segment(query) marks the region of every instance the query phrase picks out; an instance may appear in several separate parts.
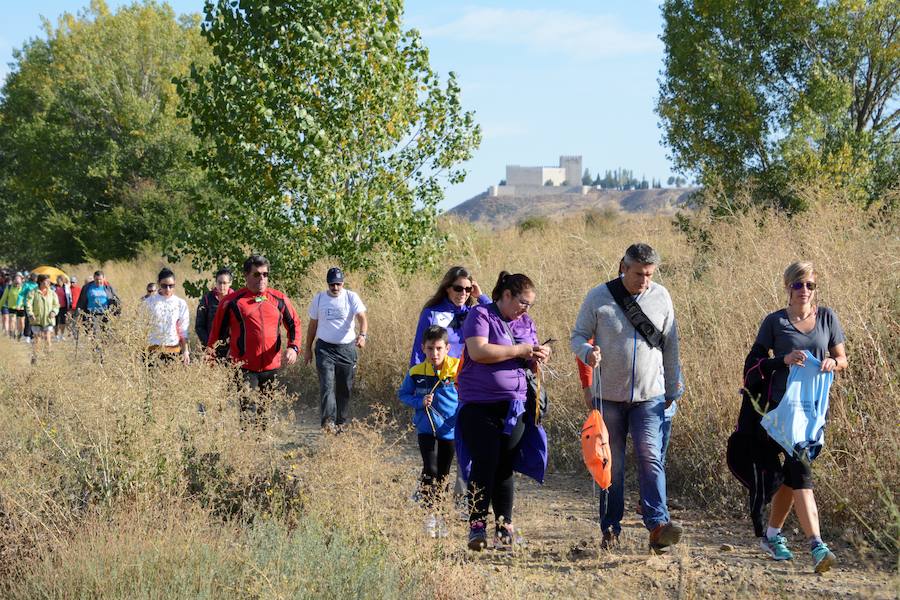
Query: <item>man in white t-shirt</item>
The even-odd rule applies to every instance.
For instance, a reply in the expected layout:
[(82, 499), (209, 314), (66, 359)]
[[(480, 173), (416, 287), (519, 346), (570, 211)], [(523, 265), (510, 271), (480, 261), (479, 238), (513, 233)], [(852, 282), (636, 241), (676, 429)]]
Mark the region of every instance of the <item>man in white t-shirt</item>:
[(365, 346), (367, 335), (366, 308), (357, 293), (344, 288), (344, 276), (340, 268), (333, 267), (328, 270), (326, 278), (328, 289), (315, 295), (309, 309), (309, 323), (305, 341), (304, 360), (307, 365), (312, 361), (313, 353), (312, 343), (315, 339), (315, 356), (320, 388), (321, 427), (330, 433), (340, 432), (349, 419), (349, 408), (352, 385), (357, 363), (357, 349)]

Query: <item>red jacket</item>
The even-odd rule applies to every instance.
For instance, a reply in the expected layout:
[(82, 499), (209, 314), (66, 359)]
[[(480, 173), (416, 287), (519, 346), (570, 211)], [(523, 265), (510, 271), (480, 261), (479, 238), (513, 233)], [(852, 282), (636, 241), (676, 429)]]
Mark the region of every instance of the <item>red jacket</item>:
[(301, 323), (290, 301), (285, 294), (270, 288), (263, 294), (256, 294), (245, 287), (226, 296), (219, 305), (209, 336), (209, 346), (221, 341), (228, 344), (228, 355), (245, 370), (259, 372), (280, 368), (282, 347), (280, 328), (283, 324), (287, 332), (287, 347), (293, 347), (299, 352), (301, 340)]
[(72, 299), (72, 303), (69, 309), (73, 311), (78, 304), (78, 299), (79, 299), (82, 287), (71, 283), (70, 288)]

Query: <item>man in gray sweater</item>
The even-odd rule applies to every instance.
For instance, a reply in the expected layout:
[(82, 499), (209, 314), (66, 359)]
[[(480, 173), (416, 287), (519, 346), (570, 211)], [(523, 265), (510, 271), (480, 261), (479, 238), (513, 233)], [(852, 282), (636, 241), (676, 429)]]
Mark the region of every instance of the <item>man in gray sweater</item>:
[(615, 298), (609, 286), (619, 285), (617, 280), (596, 287), (589, 291), (580, 309), (570, 340), (573, 352), (590, 367), (598, 367), (602, 359), (602, 384), (594, 387), (602, 390), (602, 414), (609, 432), (612, 461), (612, 482), (607, 499), (605, 494), (601, 495), (600, 513), (604, 547), (612, 546), (619, 536), (624, 509), (624, 472), (626, 437), (631, 433), (636, 455), (643, 521), (650, 533), (650, 548), (658, 552), (678, 542), (682, 532), (681, 527), (670, 520), (667, 504), (664, 456), (666, 411), (683, 392), (675, 316), (671, 297), (664, 286), (651, 282), (660, 260), (659, 254), (647, 244), (639, 243), (628, 247), (620, 267), (624, 296), (631, 296), (661, 336), (648, 335), (653, 344), (635, 327)]

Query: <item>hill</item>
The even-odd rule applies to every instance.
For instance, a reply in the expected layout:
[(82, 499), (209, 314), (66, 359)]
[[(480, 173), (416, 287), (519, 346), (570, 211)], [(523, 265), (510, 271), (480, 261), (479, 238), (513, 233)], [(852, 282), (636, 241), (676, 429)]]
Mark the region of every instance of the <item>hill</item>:
[(508, 226), (532, 217), (556, 218), (594, 210), (614, 210), (632, 213), (636, 212), (671, 214), (687, 204), (691, 195), (698, 188), (664, 188), (626, 191), (589, 189), (586, 193), (557, 191), (534, 195), (506, 195), (493, 196), (486, 191), (456, 206), (447, 213), (477, 224), (494, 228)]

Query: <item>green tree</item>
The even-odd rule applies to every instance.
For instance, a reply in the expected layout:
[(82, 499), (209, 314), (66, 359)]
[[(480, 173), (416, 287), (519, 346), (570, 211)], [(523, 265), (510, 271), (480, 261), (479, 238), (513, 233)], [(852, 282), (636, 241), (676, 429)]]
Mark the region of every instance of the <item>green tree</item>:
[(0, 238), (0, 253), (6, 260), (27, 265), (39, 261), (74, 262), (134, 257), (147, 244), (162, 245), (171, 234), (173, 221), (183, 218), (188, 199), (202, 192), (202, 176), (188, 157), (197, 144), (187, 121), (176, 116), (179, 100), (171, 78), (186, 74), (192, 62), (202, 64), (210, 55), (195, 19), (178, 19), (170, 7), (148, 0), (121, 8), (113, 15), (102, 0), (95, 0), (79, 15), (63, 14), (55, 26), (45, 21), (45, 36), (30, 41), (14, 54), (15, 61), (3, 88), (0, 103), (0, 203), (5, 235)]
[(592, 178), (589, 169), (585, 168), (584, 173), (582, 179), (582, 184), (586, 186), (590, 186), (592, 182)]
[(864, 201), (872, 201), (900, 180), (900, 107), (900, 2), (896, 0), (811, 0), (744, 2), (737, 0), (667, 0), (663, 3), (665, 59), (658, 106), (667, 142), (679, 171), (697, 173), (704, 184), (721, 186), (724, 204), (736, 189), (749, 183), (759, 191), (758, 198), (792, 210), (804, 208), (796, 189), (808, 183), (835, 186)]
[(199, 65), (178, 84), (195, 132), (208, 143), (198, 156), (224, 198), (198, 200), (190, 224), (171, 252), (174, 257), (191, 256), (195, 268), (208, 269), (221, 262), (238, 264), (249, 250), (264, 252), (289, 290), (316, 260), (327, 257), (341, 262), (345, 268), (371, 270), (389, 260), (408, 271), (439, 261), (443, 238), (435, 227), (436, 205), (443, 197), (443, 184), (460, 182), (466, 174), (459, 166), (481, 141), (472, 113), (463, 111), (459, 99), (460, 89), (452, 72), (444, 86), (428, 64), (428, 52), (416, 30), (403, 31), (401, 0), (219, 0), (206, 3), (202, 31), (216, 58), (209, 66)]

